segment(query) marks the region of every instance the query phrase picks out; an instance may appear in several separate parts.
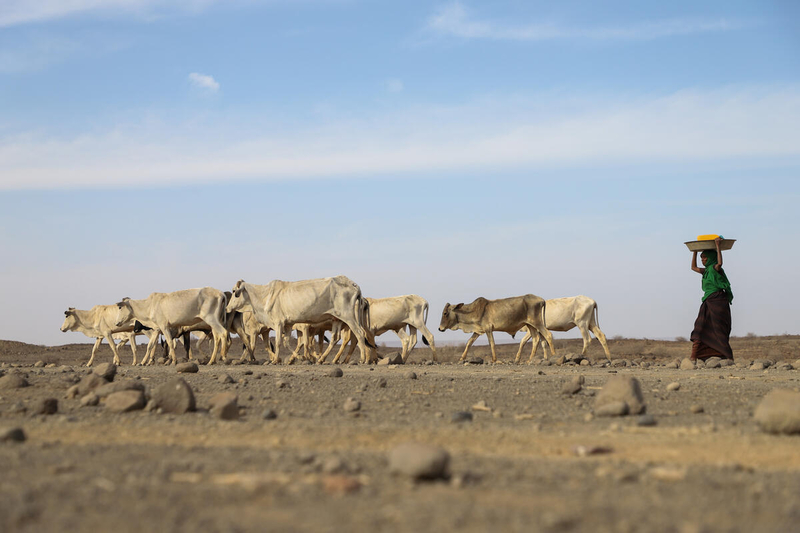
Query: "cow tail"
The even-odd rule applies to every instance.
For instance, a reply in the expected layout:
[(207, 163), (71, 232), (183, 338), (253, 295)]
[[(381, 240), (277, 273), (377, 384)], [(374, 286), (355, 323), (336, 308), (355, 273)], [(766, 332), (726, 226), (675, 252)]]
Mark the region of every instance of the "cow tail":
[[(426, 324), (427, 320), (428, 311), (428, 307), (429, 307), (427, 302), (425, 302), (423, 310), (423, 324)], [(422, 335), (422, 340), (424, 345), (429, 346), (430, 346), (429, 342), (428, 341), (425, 336), (426, 335)]]
[(546, 308), (546, 301), (543, 301), (541, 309), (541, 313), (542, 323), (545, 328), (547, 328), (546, 319), (546, 312), (545, 314)]
[(377, 349), (371, 330), (370, 323), (370, 314), (369, 303), (363, 296), (359, 295), (357, 302), (358, 308), (358, 315), (361, 324), (364, 330), (365, 340), (368, 346)]
[(599, 329), (599, 315), (597, 307), (597, 303), (595, 301), (594, 306), (595, 324)]

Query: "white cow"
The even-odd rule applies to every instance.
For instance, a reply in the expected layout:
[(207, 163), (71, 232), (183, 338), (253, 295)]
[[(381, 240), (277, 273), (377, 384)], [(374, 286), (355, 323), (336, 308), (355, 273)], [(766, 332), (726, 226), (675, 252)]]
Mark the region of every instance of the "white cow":
[[(217, 353), (221, 352), (223, 360), (227, 357), (228, 344), (227, 339), (228, 332), (225, 326), (225, 309), (226, 299), (222, 291), (209, 287), (164, 293), (152, 293), (145, 299), (138, 300), (124, 299), (118, 303), (117, 325), (135, 319), (143, 324), (158, 330), (165, 335), (173, 364), (177, 363), (174, 335), (175, 330), (183, 326), (194, 326), (203, 322), (211, 328), (214, 339), (214, 348), (208, 364), (215, 363)], [(151, 358), (156, 344), (152, 339), (148, 345), (148, 353)]]
[[(402, 360), (406, 362), (410, 353), (414, 348), (418, 340), (417, 331), (421, 332), (423, 339), (423, 343), (431, 347), (433, 360), (436, 361), (435, 345), (433, 336), (425, 324), (427, 318), (428, 304), (425, 299), (417, 295), (405, 295), (378, 299), (366, 298), (369, 310), (369, 322), (368, 327), (373, 336), (378, 336), (389, 331), (394, 331), (401, 340), (402, 348), (401, 354)], [(350, 332), (345, 328), (342, 332), (342, 348), (332, 362), (337, 363), (342, 354), (344, 348), (350, 340)], [(348, 359), (354, 348), (352, 344), (345, 360)], [(318, 362), (323, 363), (327, 352)], [(335, 333), (330, 341), (334, 342)]]
[[(242, 280), (238, 281), (233, 289), (233, 295), (226, 308), (227, 313), (242, 310), (252, 311), (257, 321), (276, 332), (275, 348), (272, 358), (274, 363), (280, 362), (280, 346), (286, 342), (289, 334), (288, 328), (299, 323), (319, 324), (328, 320), (337, 319), (349, 327), (356, 336), (363, 363), (369, 360), (367, 341), (369, 334), (364, 327), (366, 321), (364, 300), (359, 286), (345, 276), (290, 282), (275, 280), (265, 285), (258, 285), (247, 283)], [(295, 360), (291, 356), (288, 362)]]
[[(92, 350), (91, 357), (85, 366), (92, 366), (98, 348), (104, 337), (113, 351), (113, 362), (117, 365), (121, 364), (117, 348), (123, 347), (125, 343), (130, 342), (133, 355), (133, 364), (137, 364), (137, 357), (134, 327), (134, 321), (128, 321), (120, 326), (116, 325), (117, 305), (97, 305), (88, 310), (78, 310), (70, 307), (65, 313), (65, 319), (60, 329), (62, 332), (73, 331), (81, 332), (88, 337), (96, 339)], [(150, 329), (142, 330), (148, 337), (157, 336), (157, 332)], [(114, 339), (121, 339), (120, 345), (115, 344)]]
[[(589, 330), (594, 334), (601, 344), (609, 361), (611, 357), (607, 342), (606, 337), (599, 327), (597, 316), (597, 302), (591, 298), (579, 294), (579, 296), (546, 300), (545, 319), (547, 329), (553, 331), (569, 331), (575, 327), (579, 328), (583, 341), (582, 355), (585, 356), (591, 341)], [(521, 342), (523, 344), (533, 337), (533, 346), (529, 361), (532, 361), (538, 348), (540, 337), (538, 333), (527, 327), (527, 332)], [(543, 345), (544, 354), (547, 358), (547, 348)], [(515, 362), (519, 362), (521, 352), (519, 352)]]

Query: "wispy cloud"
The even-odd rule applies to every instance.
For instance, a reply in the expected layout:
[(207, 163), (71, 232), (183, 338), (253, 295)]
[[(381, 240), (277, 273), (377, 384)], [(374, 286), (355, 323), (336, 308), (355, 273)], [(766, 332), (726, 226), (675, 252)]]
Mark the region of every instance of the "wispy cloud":
[(194, 72), (189, 74), (188, 78), (191, 84), (196, 87), (205, 90), (212, 92), (218, 92), (220, 85), (212, 76)]
[(70, 39), (53, 36), (33, 35), (19, 39), (12, 45), (0, 48), (0, 74), (9, 74), (38, 71), (62, 60), (81, 50), (83, 46)]
[[(487, 171), (496, 172), (525, 170), (598, 168), (618, 165), (707, 164), (751, 158), (796, 158), (800, 155), (800, 131), (794, 118), (800, 115), (800, 86), (766, 89), (729, 89), (713, 91), (683, 91), (666, 96), (632, 101), (594, 100), (575, 105), (573, 99), (546, 99), (541, 95), (531, 96), (527, 102), (503, 97), (449, 108), (404, 108), (393, 114), (341, 121), (331, 124), (307, 124), (302, 130), (244, 136), (229, 117), (181, 125), (166, 117), (155, 126), (117, 127), (101, 135), (81, 135), (71, 139), (56, 139), (24, 134), (0, 139), (0, 189), (118, 187), (226, 181), (233, 179), (292, 179), (314, 177), (351, 177)], [(211, 139), (203, 135), (211, 131), (224, 133)]]
[(433, 34), (468, 39), (480, 39), (522, 41), (542, 41), (562, 39), (577, 39), (601, 41), (624, 40), (636, 41), (649, 40), (679, 35), (683, 35), (731, 30), (742, 27), (741, 23), (723, 19), (671, 19), (655, 21), (646, 21), (624, 26), (610, 26), (588, 27), (570, 26), (551, 22), (509, 23), (500, 21), (482, 20), (474, 17), (471, 12), (463, 3), (455, 1), (440, 8), (427, 19), (425, 29)]

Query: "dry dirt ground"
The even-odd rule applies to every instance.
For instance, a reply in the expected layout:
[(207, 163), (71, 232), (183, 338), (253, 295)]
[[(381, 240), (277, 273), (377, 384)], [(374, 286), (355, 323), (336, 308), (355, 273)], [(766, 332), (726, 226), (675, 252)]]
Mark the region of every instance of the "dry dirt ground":
[[(733, 346), (740, 365), (717, 369), (678, 370), (665, 365), (688, 353), (688, 343), (633, 340), (612, 340), (611, 349), (620, 366), (606, 366), (596, 340), (589, 352), (594, 365), (455, 365), (456, 348), (440, 349), (444, 364), (422, 364), (430, 352), (417, 348), (408, 366), (341, 366), (343, 377), (330, 377), (331, 366), (216, 365), (182, 376), (195, 392), (199, 411), (181, 416), (142, 411), (114, 415), (103, 406), (81, 407), (78, 399), (65, 399), (66, 390), (89, 370), (78, 366), (89, 358), (90, 344), (45, 347), (0, 340), (0, 372), (26, 375), (30, 387), (0, 391), (0, 428), (22, 427), (28, 440), (0, 444), (0, 531), (140, 532), (147, 531), (404, 531), (779, 532), (800, 530), (800, 437), (764, 435), (751, 419), (756, 404), (772, 388), (799, 389), (799, 370), (751, 370), (746, 363), (753, 359), (800, 360), (799, 337), (734, 339)], [(451, 454), (450, 479), (416, 483), (389, 473), (386, 452), (406, 440), (439, 445)], [(637, 417), (592, 418), (593, 397), (613, 373), (638, 377), (655, 426), (639, 426)], [(130, 367), (130, 351), (125, 347), (117, 379), (137, 379), (150, 388), (177, 376), (174, 366)], [(242, 416), (236, 421), (217, 420), (206, 409), (210, 398), (221, 390), (237, 393)], [(45, 397), (58, 398), (58, 414), (32, 415), (33, 406)], [(561, 394), (562, 384), (578, 374), (585, 377), (584, 390), (574, 395)], [(345, 412), (342, 404), (351, 396), (362, 403), (359, 412)], [(560, 352), (579, 351), (577, 341), (558, 341)], [(454, 412), (472, 411), (472, 422), (452, 422)], [(508, 363), (517, 347), (504, 344), (499, 357)], [(110, 362), (110, 349), (103, 347), (97, 362)], [(488, 355), (487, 347), (475, 347), (474, 355)], [(673, 381), (681, 384), (678, 391), (666, 390)], [(269, 409), (278, 415), (272, 420), (262, 416)], [(472, 410), (482, 400), (489, 410)], [(32, 366), (37, 361), (52, 365), (46, 369)], [(219, 380), (227, 373), (234, 383)]]

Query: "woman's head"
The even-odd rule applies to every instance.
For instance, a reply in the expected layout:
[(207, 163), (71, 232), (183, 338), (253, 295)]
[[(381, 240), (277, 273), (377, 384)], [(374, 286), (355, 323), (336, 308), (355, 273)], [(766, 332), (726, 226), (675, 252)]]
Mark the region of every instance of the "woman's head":
[(707, 267), (715, 265), (717, 262), (717, 254), (715, 250), (704, 250), (701, 254), (701, 259), (703, 266)]

